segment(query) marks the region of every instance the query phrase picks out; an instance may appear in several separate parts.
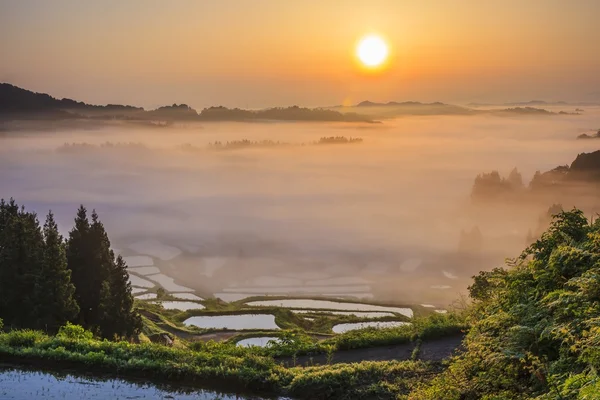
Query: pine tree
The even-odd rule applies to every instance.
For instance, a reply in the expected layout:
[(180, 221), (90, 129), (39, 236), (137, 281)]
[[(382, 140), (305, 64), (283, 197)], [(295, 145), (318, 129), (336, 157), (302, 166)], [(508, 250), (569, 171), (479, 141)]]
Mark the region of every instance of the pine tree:
[(75, 227), (70, 233), (68, 245), (68, 261), (69, 267), (73, 272), (73, 279), (76, 289), (76, 297), (81, 309), (80, 320), (84, 326), (107, 338), (130, 336), (140, 328), (140, 318), (133, 310), (133, 300), (125, 263), (122, 259), (115, 260), (114, 254), (110, 249), (110, 242), (104, 227), (94, 209), (91, 216), (91, 224), (87, 217), (87, 210), (81, 205), (75, 220)]
[(75, 298), (80, 308), (79, 321), (84, 327), (93, 331), (98, 331), (98, 322), (100, 294), (102, 283), (105, 280), (107, 267), (102, 262), (98, 248), (96, 239), (92, 233), (91, 227), (87, 215), (87, 210), (82, 204), (77, 213), (75, 220), (75, 225), (69, 234), (69, 238), (67, 244), (67, 257), (68, 267), (71, 272), (71, 279), (75, 287)]
[[(141, 330), (141, 318), (133, 309), (134, 300), (131, 291), (131, 286), (126, 264), (120, 254), (113, 263), (109, 277), (104, 286), (102, 303), (103, 313), (103, 319), (101, 324), (103, 336), (111, 338), (114, 337), (130, 337)], [(114, 256), (111, 250), (111, 256)]]
[(35, 327), (35, 323), (38, 316), (35, 286), (43, 258), (43, 237), (36, 214), (27, 212), (18, 206), (12, 198), (8, 203), (0, 202), (0, 315), (6, 326), (19, 327)]
[(35, 296), (37, 307), (37, 324), (39, 328), (44, 328), (54, 332), (68, 321), (74, 321), (79, 313), (79, 307), (74, 298), (75, 288), (71, 281), (71, 272), (67, 267), (67, 261), (64, 241), (58, 230), (53, 214), (49, 211), (44, 227), (44, 237), (43, 260), (37, 279), (36, 292)]
[(18, 207), (12, 198), (7, 204), (3, 198), (0, 202), (0, 297), (0, 318), (3, 318), (5, 326), (10, 326), (14, 313), (14, 286), (13, 282), (16, 277), (15, 265), (12, 260), (14, 256), (11, 245), (11, 240), (13, 232), (14, 221), (18, 213)]

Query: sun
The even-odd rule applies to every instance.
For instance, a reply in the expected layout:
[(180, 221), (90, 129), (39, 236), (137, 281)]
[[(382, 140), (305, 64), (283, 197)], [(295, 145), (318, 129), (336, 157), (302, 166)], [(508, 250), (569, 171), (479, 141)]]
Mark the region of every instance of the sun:
[(386, 60), (389, 52), (388, 47), (384, 40), (380, 36), (374, 35), (369, 35), (362, 38), (359, 42), (356, 49), (356, 54), (363, 65), (369, 68), (373, 68), (381, 66)]

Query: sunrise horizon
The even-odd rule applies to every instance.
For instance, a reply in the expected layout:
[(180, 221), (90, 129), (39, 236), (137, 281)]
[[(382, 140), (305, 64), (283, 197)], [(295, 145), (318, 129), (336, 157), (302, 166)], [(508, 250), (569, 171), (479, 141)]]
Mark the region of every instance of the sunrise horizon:
[[(30, 0), (5, 2), (0, 17), (0, 35), (5, 61), (0, 67), (0, 81), (63, 98), (78, 98), (97, 105), (115, 102), (140, 105), (147, 109), (176, 100), (200, 108), (226, 103), (229, 107), (264, 108), (287, 104), (314, 106), (356, 103), (363, 100), (465, 103), (502, 103), (532, 99), (573, 102), (600, 101), (600, 56), (594, 48), (595, 16), (600, 13), (600, 3), (583, 0), (573, 7), (561, 2), (532, 1), (525, 4), (512, 0), (500, 7), (464, 0), (448, 5), (406, 4), (381, 0), (366, 4), (350, 1), (339, 7), (332, 3), (323, 3), (309, 7), (267, 0), (256, 5), (230, 0), (214, 4), (181, 0), (173, 5), (132, 1), (125, 4), (115, 1), (91, 4), (62, 0), (52, 3)], [(358, 43), (368, 35), (380, 38), (385, 55), (375, 69), (358, 56)], [(310, 28), (304, 28), (301, 21), (310, 21)], [(571, 14), (577, 18), (564, 19)]]

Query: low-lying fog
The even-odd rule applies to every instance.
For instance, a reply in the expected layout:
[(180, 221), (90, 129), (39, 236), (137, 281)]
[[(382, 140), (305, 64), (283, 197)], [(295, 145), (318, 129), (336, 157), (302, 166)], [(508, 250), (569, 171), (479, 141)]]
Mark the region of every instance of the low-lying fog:
[[(201, 297), (216, 295), (228, 300), (259, 294), (299, 293), (313, 295), (372, 297), (381, 301), (446, 303), (458, 297), (476, 271), (501, 265), (504, 258), (517, 256), (526, 245), (525, 236), (551, 204), (515, 208), (513, 213), (496, 213), (494, 208), (471, 208), (469, 197), (475, 175), (497, 169), (503, 176), (517, 166), (527, 184), (537, 169), (543, 171), (572, 162), (578, 153), (600, 149), (600, 140), (575, 140), (578, 134), (600, 128), (600, 109), (587, 108), (583, 114), (516, 118), (492, 116), (408, 117), (375, 124), (277, 123), (212, 123), (162, 128), (134, 128), (118, 124), (93, 130), (36, 131), (31, 122), (28, 129), (5, 133), (0, 142), (0, 197), (13, 197), (43, 217), (51, 208), (66, 236), (79, 203), (97, 210), (115, 247), (125, 256), (149, 256), (140, 266), (156, 266), (164, 276), (139, 278), (192, 289)], [(278, 141), (306, 145), (209, 151), (207, 144), (245, 139)], [(460, 232), (478, 226), (484, 239), (481, 252), (459, 253)], [(101, 144), (105, 142), (139, 142), (147, 147), (83, 148), (57, 151), (65, 143)], [(362, 137), (361, 144), (310, 145), (324, 136)]]

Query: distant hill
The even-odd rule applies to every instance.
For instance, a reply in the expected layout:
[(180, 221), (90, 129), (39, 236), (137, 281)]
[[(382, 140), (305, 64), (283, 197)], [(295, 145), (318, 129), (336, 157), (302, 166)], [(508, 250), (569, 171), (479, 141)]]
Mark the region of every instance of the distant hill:
[(543, 196), (554, 202), (559, 202), (569, 197), (586, 190), (591, 190), (597, 193), (600, 188), (600, 150), (592, 152), (578, 154), (574, 161), (570, 165), (562, 165), (545, 172), (537, 171), (528, 185), (524, 184), (522, 177), (516, 168), (505, 179), (496, 170), (488, 173), (479, 174), (475, 179), (471, 194), (471, 198), (475, 201), (521, 201), (529, 199), (538, 199)]
[(367, 100), (352, 106), (339, 106), (331, 107), (328, 109), (345, 113), (353, 112), (378, 118), (392, 118), (402, 116), (408, 116), (447, 115), (470, 115), (475, 113), (475, 111), (465, 107), (438, 102), (428, 103), (424, 103), (413, 101), (398, 102), (392, 101), (385, 103), (374, 102)]
[(435, 107), (443, 106), (447, 106), (456, 107), (451, 105), (450, 105), (439, 102), (428, 103), (424, 103), (412, 101), (398, 102), (392, 101), (385, 103), (381, 103), (373, 102), (366, 100), (368, 101), (363, 101), (357, 104), (356, 107), (393, 107), (400, 106), (411, 107), (415, 107), (421, 106), (426, 107), (437, 106)]
[[(474, 109), (466, 107), (439, 102), (425, 103), (414, 101), (397, 102), (393, 101), (382, 103), (365, 100), (353, 106), (336, 106), (329, 109), (342, 112), (355, 112), (368, 115), (374, 118), (392, 118), (404, 116), (467, 115), (491, 114), (501, 116), (537, 116), (566, 115), (575, 115), (578, 113), (571, 113), (563, 111), (557, 112), (550, 111), (542, 108), (532, 107), (532, 105), (511, 107), (502, 109)], [(541, 102), (537, 101), (530, 104)]]
[(573, 102), (573, 103), (562, 101), (551, 102), (540, 100), (533, 100), (525, 102), (518, 102), (496, 103), (483, 103), (473, 102), (466, 105), (472, 107), (485, 107), (494, 106), (517, 107), (537, 107), (560, 106), (600, 106), (600, 103), (596, 102)]
[(66, 98), (61, 99), (57, 99), (47, 94), (34, 92), (6, 83), (0, 83), (0, 112), (43, 112), (59, 110), (68, 111), (105, 110), (113, 112), (130, 111), (143, 111), (143, 108), (125, 105), (108, 104), (104, 106), (92, 105)]
[(164, 106), (154, 110), (148, 111), (145, 113), (145, 117), (154, 119), (163, 120), (193, 120), (198, 119), (198, 114), (196, 110), (192, 108), (185, 104), (174, 104), (170, 106)]
[(218, 107), (212, 107), (204, 109), (199, 115), (199, 119), (205, 121), (251, 121), (270, 120), (293, 121), (315, 121), (348, 122), (375, 122), (369, 117), (355, 113), (343, 113), (327, 109), (317, 108), (311, 109), (297, 106), (272, 108), (261, 110), (247, 110), (235, 108), (231, 109), (222, 106)]
[(590, 134), (584, 133), (577, 136), (577, 139), (600, 139), (600, 129), (598, 129), (596, 133)]
[(354, 113), (343, 113), (322, 108), (282, 107), (257, 110), (230, 109), (222, 106), (206, 108), (199, 113), (192, 108), (185, 104), (174, 104), (147, 111), (142, 108), (128, 105), (109, 104), (104, 106), (98, 105), (92, 105), (70, 99), (57, 99), (47, 94), (34, 92), (6, 83), (0, 83), (0, 118), (7, 119), (33, 120), (38, 119), (82, 119), (140, 121), (162, 121), (166, 122), (183, 121), (251, 121), (269, 120), (280, 121), (365, 122), (375, 122), (372, 118)]

